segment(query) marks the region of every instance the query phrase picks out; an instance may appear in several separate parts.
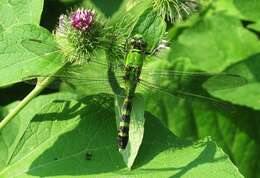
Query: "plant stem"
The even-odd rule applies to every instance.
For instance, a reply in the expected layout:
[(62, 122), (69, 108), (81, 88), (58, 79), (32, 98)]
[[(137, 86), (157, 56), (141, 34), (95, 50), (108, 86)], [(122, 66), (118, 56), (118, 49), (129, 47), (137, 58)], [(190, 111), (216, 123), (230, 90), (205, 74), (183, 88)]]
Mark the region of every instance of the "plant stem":
[(54, 80), (54, 77), (48, 77), (41, 81), (42, 82), (38, 85), (36, 85), (36, 86), (21, 102), (5, 117), (0, 123), (0, 130), (4, 128), (21, 110), (35, 97), (45, 88)]

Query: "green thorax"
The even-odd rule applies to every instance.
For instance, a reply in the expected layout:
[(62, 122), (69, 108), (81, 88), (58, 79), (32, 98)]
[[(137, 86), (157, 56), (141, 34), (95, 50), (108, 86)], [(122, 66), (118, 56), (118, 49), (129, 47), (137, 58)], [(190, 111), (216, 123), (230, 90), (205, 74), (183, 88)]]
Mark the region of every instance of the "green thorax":
[(138, 49), (132, 49), (128, 54), (126, 58), (125, 75), (126, 94), (130, 98), (134, 96), (134, 94), (137, 84), (138, 83), (142, 68), (144, 59), (144, 52)]
[(138, 49), (132, 49), (128, 54), (126, 58), (126, 66), (137, 67), (142, 68), (144, 57), (144, 55), (142, 51)]

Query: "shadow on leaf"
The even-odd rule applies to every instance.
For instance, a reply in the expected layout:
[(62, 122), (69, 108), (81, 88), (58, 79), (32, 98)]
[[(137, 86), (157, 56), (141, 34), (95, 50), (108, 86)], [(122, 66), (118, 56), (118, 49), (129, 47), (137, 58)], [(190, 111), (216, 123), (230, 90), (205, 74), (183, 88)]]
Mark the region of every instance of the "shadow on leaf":
[[(25, 132), (24, 139), (25, 145), (28, 138), (32, 139), (35, 138), (34, 142), (38, 142), (34, 148), (31, 144), (28, 144), (34, 152), (27, 152), (33, 161), (27, 170), (27, 174), (40, 177), (64, 175), (74, 176), (102, 174), (109, 175), (132, 175), (130, 174), (140, 175), (148, 171), (163, 172), (167, 172), (172, 170), (172, 175), (183, 175), (191, 169), (201, 164), (217, 161), (222, 158), (215, 158), (216, 145), (211, 142), (202, 142), (195, 145), (192, 142), (183, 140), (178, 138), (162, 125), (159, 120), (149, 113), (145, 114), (146, 121), (144, 139), (132, 171), (127, 169), (117, 148), (116, 139), (117, 132), (113, 107), (113, 97), (109, 95), (96, 95), (86, 97), (80, 100), (81, 102), (57, 100), (54, 104), (45, 109), (43, 114), (38, 114), (33, 120), (26, 132), (30, 133), (32, 137), (30, 138)], [(171, 157), (177, 150), (190, 149), (199, 149), (198, 155), (179, 167)], [(162, 163), (156, 166), (155, 162), (160, 160), (161, 155), (169, 156), (167, 167)], [(24, 148), (17, 148), (17, 155), (21, 154)]]

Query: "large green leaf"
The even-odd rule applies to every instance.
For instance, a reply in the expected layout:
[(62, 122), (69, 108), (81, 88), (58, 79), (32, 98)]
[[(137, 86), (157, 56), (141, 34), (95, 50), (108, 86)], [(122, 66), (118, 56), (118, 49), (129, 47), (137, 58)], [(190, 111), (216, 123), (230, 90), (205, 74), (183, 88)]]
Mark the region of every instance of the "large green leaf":
[[(24, 78), (34, 75), (39, 74), (53, 73), (58, 70), (61, 65), (63, 61), (63, 57), (61, 53), (56, 52), (57, 48), (56, 42), (54, 40), (51, 33), (44, 29), (40, 27), (33, 25), (19, 25), (13, 27), (6, 30), (2, 33), (2, 37), (0, 43), (0, 86), (4, 86), (24, 80)], [(43, 42), (42, 48), (37, 48), (32, 42), (36, 40)], [(33, 40), (29, 46), (30, 39)], [(27, 42), (24, 40), (29, 40)]]
[(202, 138), (206, 136), (211, 135), (213, 139), (218, 141), (218, 145), (222, 147), (226, 153), (228, 153), (232, 160), (239, 168), (242, 174), (249, 178), (260, 178), (259, 170), (260, 164), (257, 159), (260, 155), (259, 151), (260, 147), (259, 141), (260, 137), (259, 127), (260, 123), (259, 117), (260, 113), (259, 111), (254, 111), (250, 109), (246, 108), (238, 107), (235, 109), (231, 110), (227, 108), (221, 110), (218, 108), (210, 107), (209, 105), (198, 103), (192, 103), (194, 119), (193, 122), (197, 130), (198, 137)]
[(143, 13), (139, 18), (135, 25), (131, 34), (133, 37), (135, 34), (139, 34), (143, 35), (145, 42), (146, 40), (147, 46), (147, 51), (152, 51), (159, 43), (162, 39), (165, 34), (166, 28), (166, 24), (163, 18), (155, 11), (150, 8), (143, 12)]
[(248, 83), (238, 88), (233, 88), (222, 90), (208, 90), (213, 96), (217, 97), (235, 104), (241, 105), (253, 108), (253, 109), (260, 110), (260, 100), (259, 102), (260, 94), (259, 88), (260, 86), (260, 73), (258, 72), (260, 67), (260, 55), (258, 54), (253, 56), (252, 56), (246, 60), (229, 67), (227, 70), (228, 72), (240, 75), (244, 77), (248, 80)]
[(189, 138), (190, 137), (196, 137), (196, 125), (194, 125), (192, 109), (191, 104), (192, 103), (188, 102), (184, 99), (175, 98), (167, 96), (160, 96), (156, 98), (154, 97), (149, 97), (149, 99), (146, 99), (146, 109), (153, 113), (156, 116), (161, 120), (164, 125), (168, 128), (175, 134), (178, 136)]
[[(130, 171), (126, 168), (120, 155), (117, 149), (116, 140), (116, 128), (114, 112), (111, 108), (113, 101), (112, 97), (102, 95), (90, 96), (83, 99), (79, 102), (73, 99), (67, 100), (72, 96), (58, 98), (54, 102), (55, 95), (51, 95), (41, 97), (53, 101), (51, 105), (42, 100), (36, 99), (38, 105), (45, 104), (33, 110), (38, 114), (33, 114), (34, 118), (23, 134), (12, 153), (7, 165), (0, 170), (0, 176), (4, 178), (9, 177), (91, 177), (123, 177), (121, 176), (134, 177), (138, 176), (147, 177), (209, 177), (213, 178), (224, 177), (228, 178), (232, 177), (236, 178), (243, 177), (234, 166), (222, 150), (217, 147), (215, 143), (208, 139), (195, 143), (179, 139), (168, 130), (155, 118), (151, 114), (146, 113), (145, 131), (142, 145), (132, 171)], [(19, 118), (24, 119), (27, 117), (29, 106), (24, 111), (24, 113), (20, 113)], [(10, 140), (2, 138), (2, 142), (6, 143)], [(11, 128), (9, 134), (16, 135)], [(15, 123), (10, 123), (9, 128), (10, 126)]]
[(249, 20), (258, 21), (260, 17), (260, 5), (259, 1), (253, 0), (234, 0), (234, 3), (236, 7), (240, 12), (242, 14)]
[(5, 28), (20, 24), (39, 24), (42, 11), (43, 7), (43, 0), (0, 0), (0, 22), (3, 26)]
[(206, 71), (215, 72), (219, 72), (223, 70), (230, 65), (242, 60), (255, 53), (259, 51), (259, 43), (256, 36), (252, 33), (243, 28), (240, 22), (237, 18), (221, 14), (222, 13), (215, 13), (217, 14), (207, 16), (203, 19), (190, 28), (186, 29), (180, 36), (179, 34), (178, 40), (173, 42), (172, 48), (172, 52), (169, 56), (169, 60), (184, 59), (190, 62), (193, 68)]
[(216, 9), (214, 10), (220, 11), (224, 11), (226, 14), (242, 18), (242, 16), (234, 4), (234, 0), (216, 0), (218, 1), (214, 1), (214, 6)]
[[(259, 108), (258, 93), (257, 88), (259, 88), (257, 79), (259, 66), (255, 54), (259, 52), (259, 41), (255, 35), (242, 26), (238, 18), (225, 15), (219, 12), (212, 12), (201, 17), (194, 25), (190, 25), (185, 26), (184, 30), (180, 30), (174, 37), (169, 61), (173, 61), (176, 64), (182, 63), (184, 66), (182, 70), (190, 70), (194, 69), (211, 72), (219, 72), (231, 67), (226, 71), (243, 76), (250, 82), (248, 84), (238, 88), (231, 88), (228, 90), (210, 91), (211, 94), (219, 98), (233, 103), (251, 107), (256, 109)], [(255, 126), (258, 114), (260, 113), (242, 109), (235, 116), (233, 114), (234, 109), (228, 107), (221, 112), (223, 106), (211, 108), (213, 106), (208, 103), (199, 103), (201, 109), (194, 106), (192, 100), (179, 99), (166, 96), (162, 97), (155, 96), (148, 99), (147, 109), (161, 119), (167, 127), (177, 135), (183, 137), (201, 138), (211, 135), (224, 149), (247, 177), (259, 177), (256, 170), (259, 169), (259, 163), (254, 158), (259, 156), (259, 135), (258, 130)], [(251, 62), (250, 68), (244, 64), (249, 63), (254, 57), (256, 59)], [(190, 86), (197, 85), (191, 79)], [(203, 105), (207, 108), (203, 110)], [(223, 118), (219, 122), (218, 118)], [(248, 58), (250, 60), (243, 61)], [(160, 64), (156, 67), (160, 68)]]
[[(40, 97), (35, 100), (32, 101), (29, 106), (26, 106), (26, 108), (20, 112), (20, 114), (13, 119), (9, 124), (0, 131), (0, 169), (2, 169), (6, 167), (9, 163), (12, 158), (13, 155), (16, 148), (19, 144), (20, 140), (28, 126), (33, 117), (37, 114), (38, 114), (38, 110), (50, 104), (55, 100), (64, 99), (68, 99), (73, 98), (73, 96), (60, 94), (59, 96), (58, 94), (48, 97)], [(9, 112), (16, 106), (17, 102), (7, 107), (2, 110), (4, 115), (0, 116), (3, 117)]]
[[(146, 109), (147, 109), (161, 119), (164, 124), (175, 134), (182, 137), (202, 138), (209, 135), (213, 137), (228, 154), (246, 177), (260, 177), (256, 171), (259, 167), (259, 161), (253, 158), (259, 156), (259, 148), (260, 150), (259, 139), (260, 135), (258, 131), (259, 119), (259, 112), (247, 108), (247, 109), (241, 107), (229, 106), (223, 103), (223, 105), (219, 104), (215, 105), (207, 102), (194, 103), (194, 100), (188, 100), (171, 97), (167, 95), (161, 96), (157, 94), (153, 97), (148, 97)], [(236, 104), (244, 105), (259, 110), (258, 94), (259, 86), (259, 54), (258, 54), (229, 67), (226, 71), (231, 73), (241, 75), (248, 80), (248, 84), (238, 88), (233, 88), (222, 90), (209, 91), (213, 95), (219, 98), (230, 102)], [(191, 84), (197, 85), (191, 80)], [(156, 66), (160, 68), (159, 62)]]
[(260, 136), (259, 127), (259, 111), (254, 111), (248, 108), (225, 106), (226, 105), (221, 106), (209, 105), (209, 103), (196, 102), (192, 102), (188, 100), (175, 98), (171, 98), (168, 96), (159, 96), (158, 99), (152, 98), (148, 100), (146, 108), (158, 117), (160, 117), (163, 123), (175, 134), (181, 137), (202, 138), (206, 136), (210, 136), (217, 141), (218, 145), (221, 146), (239, 168), (242, 173), (247, 177), (259, 177), (257, 170), (260, 165), (256, 157), (259, 157), (259, 151), (260, 147), (259, 140)]

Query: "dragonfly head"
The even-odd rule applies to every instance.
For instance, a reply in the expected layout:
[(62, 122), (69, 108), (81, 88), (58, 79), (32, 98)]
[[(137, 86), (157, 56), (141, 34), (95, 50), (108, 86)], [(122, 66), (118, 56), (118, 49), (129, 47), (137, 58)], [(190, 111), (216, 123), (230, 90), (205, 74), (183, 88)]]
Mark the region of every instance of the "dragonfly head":
[(142, 35), (138, 34), (134, 35), (130, 40), (130, 45), (133, 46), (131, 47), (135, 49), (139, 49), (143, 51), (144, 51), (147, 45)]

